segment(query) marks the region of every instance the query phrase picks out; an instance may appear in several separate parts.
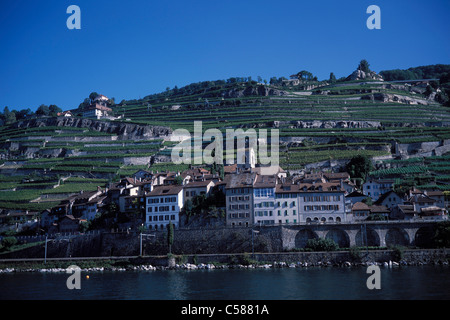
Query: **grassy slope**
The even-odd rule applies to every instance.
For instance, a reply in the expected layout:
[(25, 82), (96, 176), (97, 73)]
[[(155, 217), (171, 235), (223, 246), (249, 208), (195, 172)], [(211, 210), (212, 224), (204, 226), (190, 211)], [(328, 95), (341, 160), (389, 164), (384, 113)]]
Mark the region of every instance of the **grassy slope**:
[[(169, 126), (173, 129), (183, 128), (193, 131), (194, 121), (202, 121), (203, 130), (214, 128), (224, 129), (243, 125), (252, 126), (258, 123), (261, 128), (271, 128), (274, 121), (342, 120), (351, 121), (381, 121), (384, 130), (368, 128), (301, 129), (283, 125), (279, 128), (281, 138), (306, 137), (308, 143), (291, 146), (283, 145), (280, 149), (280, 161), (283, 168), (300, 169), (306, 164), (331, 159), (348, 159), (357, 154), (365, 154), (370, 156), (385, 155), (389, 153), (378, 148), (396, 142), (405, 143), (442, 140), (450, 138), (449, 128), (432, 127), (412, 128), (398, 126), (407, 123), (450, 121), (450, 114), (448, 109), (436, 103), (428, 105), (409, 105), (391, 102), (387, 103), (359, 99), (368, 93), (358, 93), (359, 89), (368, 89), (414, 97), (420, 97), (409, 93), (383, 89), (376, 83), (363, 84), (356, 82), (332, 85), (321, 88), (335, 94), (329, 95), (307, 95), (298, 88), (266, 86), (270, 89), (286, 90), (287, 96), (249, 96), (237, 98), (225, 98), (231, 90), (244, 90), (250, 84), (242, 83), (229, 84), (208, 82), (145, 97), (144, 99), (127, 101), (113, 107), (116, 114), (122, 114), (133, 123)], [(103, 186), (110, 181), (117, 180), (117, 176), (126, 176), (146, 166), (124, 166), (119, 159), (125, 155), (140, 155), (169, 154), (173, 143), (160, 141), (150, 143), (126, 141), (75, 142), (63, 139), (67, 137), (109, 136), (107, 134), (75, 128), (64, 128), (63, 132), (52, 127), (17, 129), (5, 126), (0, 128), (0, 143), (15, 141), (22, 146), (36, 147), (42, 150), (61, 149), (79, 152), (83, 155), (68, 158), (26, 159), (18, 165), (16, 173), (24, 177), (35, 171), (39, 176), (45, 170), (57, 174), (60, 178), (69, 174), (83, 177), (51, 189), (54, 182), (26, 183), (6, 177), (0, 178), (1, 190), (11, 191), (0, 191), (0, 207), (39, 210), (55, 204), (51, 201), (44, 203), (30, 202), (43, 195), (93, 190), (99, 185)], [(415, 167), (408, 170), (414, 174), (434, 174), (446, 181), (448, 165), (432, 164), (420, 169)], [(184, 170), (187, 165), (156, 164), (151, 170)], [(327, 142), (316, 142), (313, 138), (328, 138)], [(11, 152), (20, 159), (20, 150)], [(52, 141), (51, 137), (57, 137), (64, 141)], [(164, 147), (166, 151), (157, 151)], [(6, 155), (9, 150), (2, 150)]]

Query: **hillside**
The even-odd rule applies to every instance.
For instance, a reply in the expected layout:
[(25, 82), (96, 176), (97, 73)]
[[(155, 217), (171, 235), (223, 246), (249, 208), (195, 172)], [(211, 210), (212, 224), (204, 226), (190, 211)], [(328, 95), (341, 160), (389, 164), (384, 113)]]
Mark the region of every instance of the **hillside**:
[(437, 65), (433, 65), (414, 67), (406, 69), (400, 69), (388, 70), (380, 71), (380, 73), (386, 81), (404, 80), (427, 79), (440, 79), (444, 75), (450, 72), (450, 65), (438, 64)]
[(293, 174), (314, 170), (342, 170), (351, 157), (361, 155), (371, 157), (375, 166), (373, 176), (397, 178), (399, 183), (437, 184), (446, 191), (450, 175), (448, 155), (450, 151), (450, 109), (435, 101), (432, 94), (426, 94), (427, 84), (414, 82), (410, 84), (368, 79), (356, 80), (321, 81), (296, 79), (279, 79), (268, 84), (245, 78), (231, 78), (227, 80), (205, 81), (147, 96), (142, 99), (123, 101), (112, 106), (115, 116), (122, 116), (116, 120), (94, 120), (77, 117), (42, 117), (19, 121), (0, 127), (0, 208), (39, 210), (50, 207), (68, 195), (83, 191), (94, 190), (122, 177), (131, 175), (139, 169), (158, 170), (185, 170), (189, 165), (174, 165), (170, 163), (171, 147), (176, 143), (170, 141), (171, 131), (180, 128), (193, 130), (194, 121), (202, 121), (204, 130), (211, 128), (239, 128), (280, 129), (280, 166)]

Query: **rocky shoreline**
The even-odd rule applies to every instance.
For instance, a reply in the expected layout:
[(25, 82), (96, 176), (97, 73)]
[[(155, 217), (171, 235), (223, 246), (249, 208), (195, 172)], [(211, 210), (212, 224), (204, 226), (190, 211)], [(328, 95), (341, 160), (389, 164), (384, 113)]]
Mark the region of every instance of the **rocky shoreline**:
[[(215, 264), (211, 263), (205, 264), (202, 263), (198, 264), (185, 263), (181, 264), (175, 264), (175, 266), (154, 266), (149, 264), (141, 265), (131, 265), (123, 267), (98, 267), (80, 268), (81, 272), (113, 272), (136, 271), (154, 271), (177, 270), (216, 270), (239, 269), (280, 269), (284, 268), (288, 269), (314, 267), (366, 267), (371, 265), (375, 265), (388, 268), (406, 266), (422, 266), (426, 265), (437, 266), (449, 266), (449, 261), (434, 261), (429, 263), (421, 262), (409, 262), (402, 260), (401, 261), (367, 262), (351, 262), (347, 261), (342, 263), (322, 262), (315, 263), (301, 262), (292, 263), (282, 262), (277, 262), (261, 264)], [(64, 268), (5, 268), (0, 270), (0, 274), (9, 273), (31, 272), (48, 273), (64, 273), (68, 270)]]

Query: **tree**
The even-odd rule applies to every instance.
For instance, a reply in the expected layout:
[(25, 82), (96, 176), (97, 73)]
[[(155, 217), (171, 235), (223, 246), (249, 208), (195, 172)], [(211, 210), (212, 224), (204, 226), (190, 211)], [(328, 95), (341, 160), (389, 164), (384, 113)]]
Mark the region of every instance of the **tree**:
[(16, 120), (28, 119), (29, 118), (33, 115), (33, 113), (30, 108), (26, 108), (28, 109), (23, 109), (19, 111), (15, 112), (16, 116)]
[(365, 180), (369, 172), (373, 170), (373, 165), (370, 158), (366, 156), (358, 155), (357, 155), (350, 160), (346, 167), (347, 171), (353, 179), (354, 178), (360, 178)]
[(336, 82), (336, 78), (333, 72), (332, 73), (331, 71), (329, 80), (331, 83), (335, 83)]
[(6, 124), (10, 124), (15, 122), (16, 120), (16, 116), (15, 112), (10, 111), (8, 107), (5, 107), (4, 110), (3, 115), (5, 123)]
[(171, 248), (173, 244), (174, 238), (174, 229), (171, 220), (167, 226), (168, 231), (167, 236), (167, 241), (169, 248), (169, 254), (171, 254)]
[(10, 237), (4, 237), (1, 242), (2, 245), (5, 250), (9, 250), (12, 246), (16, 245), (18, 241), (17, 241), (16, 237), (12, 236), (8, 236)]
[(92, 103), (97, 96), (98, 96), (100, 95), (96, 92), (91, 92), (89, 96), (90, 102)]
[(48, 116), (50, 114), (50, 110), (48, 106), (43, 104), (41, 105), (40, 105), (38, 109), (36, 111), (36, 115), (41, 116)]
[(193, 211), (193, 205), (192, 200), (188, 199), (189, 200), (186, 200), (184, 207), (185, 212), (187, 216), (188, 216), (192, 215)]
[(364, 60), (361, 60), (359, 64), (358, 69), (366, 73), (369, 72), (370, 72), (370, 68), (369, 68), (370, 66), (367, 60), (363, 59)]
[(91, 220), (86, 220), (88, 221), (82, 221), (80, 224), (80, 230), (81, 232), (85, 232), (89, 230), (91, 226), (92, 222)]
[(313, 80), (314, 78), (313, 74), (311, 72), (304, 70), (301, 71), (296, 74), (296, 75), (299, 80)]
[(179, 175), (175, 177), (174, 180), (175, 184), (178, 185), (183, 185), (183, 181), (184, 181), (183, 177), (180, 175)]
[(372, 206), (373, 204), (373, 202), (371, 197), (368, 197), (364, 199), (363, 198), (362, 202), (369, 206)]
[(432, 87), (429, 85), (428, 84), (424, 93), (425, 96), (428, 97), (433, 93)]
[(441, 248), (443, 247), (448, 248), (450, 247), (450, 221), (445, 221), (438, 223), (437, 227), (436, 232), (433, 238), (433, 241), (436, 247)]
[(318, 238), (314, 239), (310, 239), (307, 241), (306, 248), (312, 249), (314, 251), (334, 251), (338, 249), (339, 247), (337, 243), (334, 240), (326, 238)]
[(63, 111), (62, 109), (55, 105), (50, 105), (49, 108), (49, 115), (51, 116), (55, 116), (59, 113)]

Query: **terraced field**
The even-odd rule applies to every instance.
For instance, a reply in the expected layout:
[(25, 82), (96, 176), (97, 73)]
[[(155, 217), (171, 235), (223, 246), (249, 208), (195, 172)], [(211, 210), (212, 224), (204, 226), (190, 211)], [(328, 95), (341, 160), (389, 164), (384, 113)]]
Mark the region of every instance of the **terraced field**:
[[(194, 132), (194, 121), (202, 121), (202, 131), (215, 127), (225, 133), (226, 129), (244, 128), (267, 129), (278, 129), (280, 138), (279, 158), (281, 167), (294, 173), (303, 170), (339, 170), (348, 160), (357, 155), (364, 155), (375, 159), (377, 170), (371, 173), (377, 177), (395, 177), (401, 183), (408, 183), (407, 179), (418, 179), (417, 183), (437, 183), (444, 190), (450, 181), (450, 160), (446, 154), (450, 151), (450, 112), (447, 108), (418, 94), (392, 87), (389, 83), (354, 81), (323, 86), (310, 90), (297, 87), (267, 85), (263, 87), (255, 83), (213, 83), (207, 82), (148, 96), (139, 100), (124, 101), (113, 107), (115, 114), (123, 116), (119, 121), (129, 124), (141, 124), (153, 126), (167, 126), (174, 130), (181, 128)], [(88, 128), (50, 126), (23, 128), (3, 125), (0, 130), (0, 207), (36, 210), (49, 207), (68, 194), (91, 190), (130, 175), (140, 169), (180, 171), (187, 169), (188, 165), (176, 165), (172, 163), (158, 163), (155, 159), (169, 159), (175, 143), (162, 138), (128, 139), (119, 135)]]

